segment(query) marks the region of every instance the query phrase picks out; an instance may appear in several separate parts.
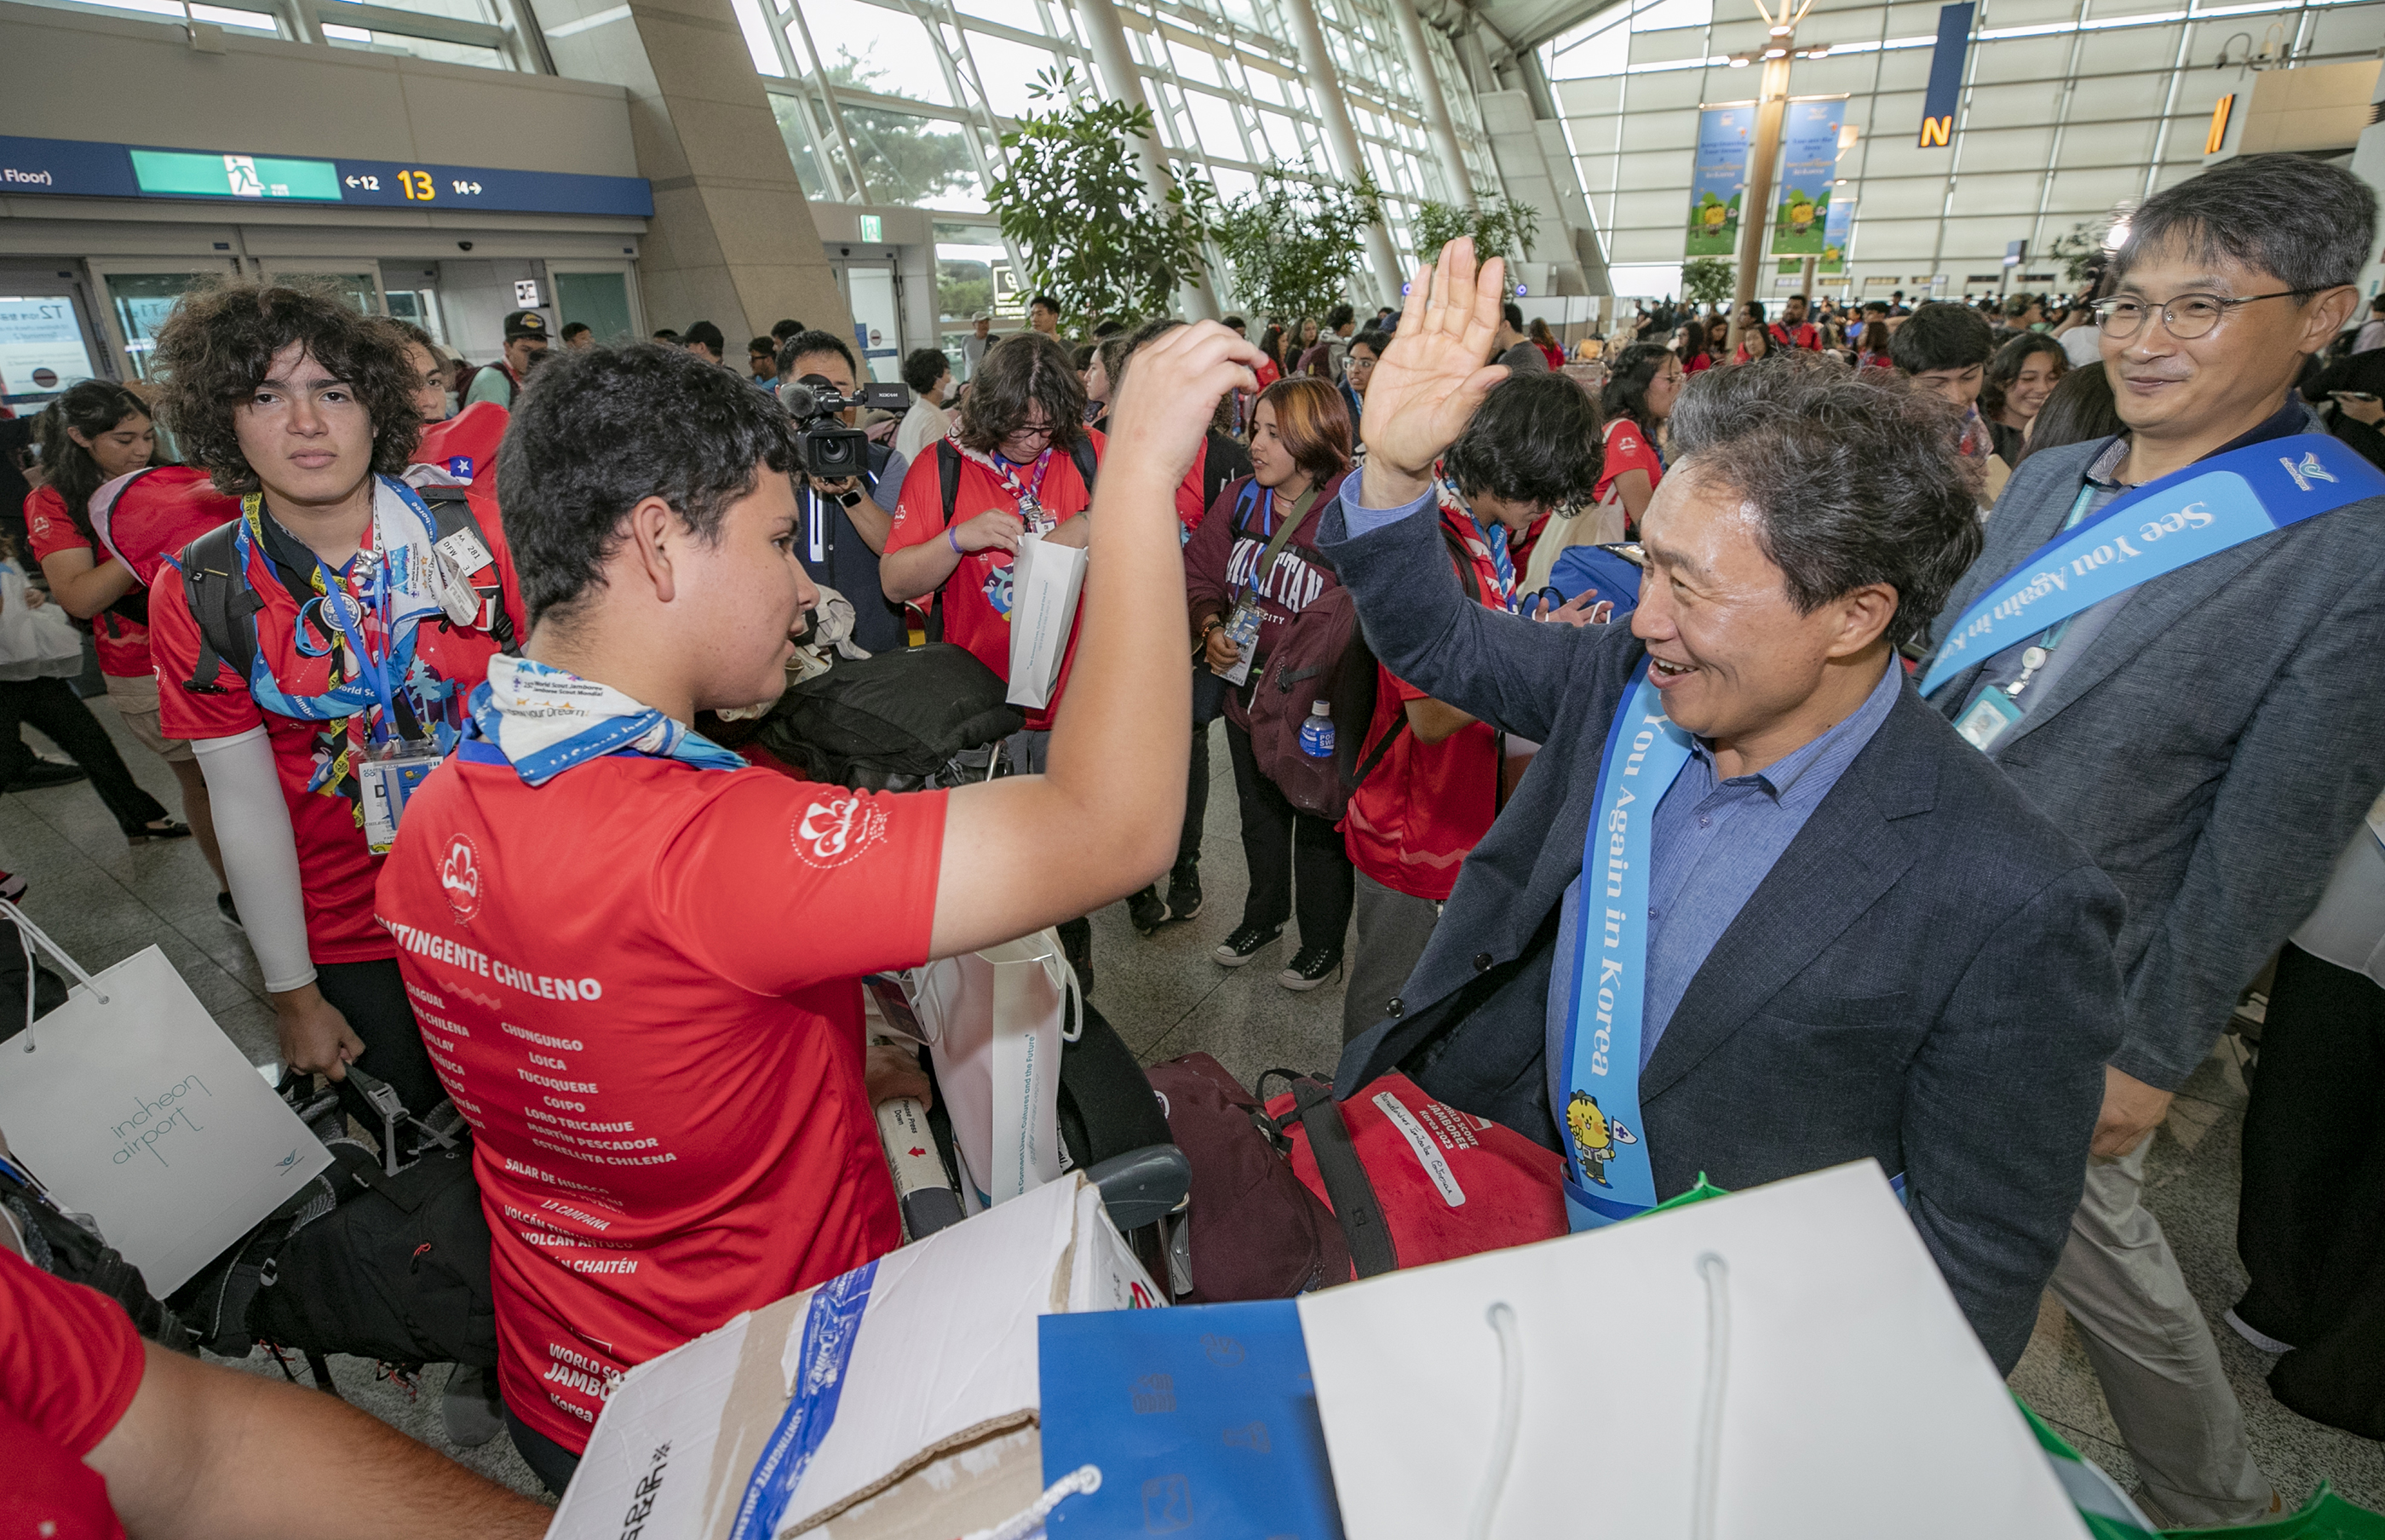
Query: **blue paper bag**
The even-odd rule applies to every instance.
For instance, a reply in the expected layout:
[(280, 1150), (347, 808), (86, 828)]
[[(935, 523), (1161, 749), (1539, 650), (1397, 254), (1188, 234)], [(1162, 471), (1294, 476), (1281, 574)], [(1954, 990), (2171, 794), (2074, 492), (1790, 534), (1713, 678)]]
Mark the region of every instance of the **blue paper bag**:
[(1044, 1316), (1040, 1322), (1042, 1449), (1047, 1484), (1088, 1463), (1103, 1472), (1099, 1491), (1067, 1498), (1048, 1520), (1050, 1540), (1160, 1535), (1208, 1540), (1341, 1540), (1342, 1529), (1297, 1309), (1291, 1300)]

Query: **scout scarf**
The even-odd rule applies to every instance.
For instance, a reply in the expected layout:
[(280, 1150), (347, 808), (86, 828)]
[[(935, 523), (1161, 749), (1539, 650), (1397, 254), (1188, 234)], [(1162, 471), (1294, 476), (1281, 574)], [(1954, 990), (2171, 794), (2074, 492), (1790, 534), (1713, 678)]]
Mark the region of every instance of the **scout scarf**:
[(2305, 433), (2265, 441), (2200, 461), (2118, 496), (2092, 518), (2058, 533), (1977, 598), (1952, 626), (1919, 685), (1926, 697), (1967, 669), (2139, 584), (2282, 528), (2361, 500), (2385, 495), (2385, 474), (2339, 439)]
[(1518, 607), (1517, 576), (1507, 526), (1494, 519), (1487, 528), (1475, 517), (1468, 504), (1436, 462), (1433, 485), (1442, 514), (1460, 521), (1460, 529), (1472, 532), (1467, 538), (1470, 545), (1478, 545), (1492, 564), (1498, 593), (1499, 607), (1513, 614)]
[(626, 753), (678, 759), (701, 769), (730, 770), (745, 768), (745, 760), (677, 721), (607, 685), (527, 658), (501, 655), (491, 659), (487, 682), (471, 694), (471, 734), (461, 746), (462, 757), (479, 764), (507, 764), (531, 786), (540, 786), (574, 766), (605, 755)]
[(1016, 467), (1005, 459), (973, 449), (960, 442), (957, 425), (949, 436), (960, 457), (983, 468), (999, 482), (1014, 501), (1019, 517), (1031, 532), (1043, 532), (1049, 523), (1039, 526), (1039, 520), (1050, 520), (1040, 501), (1040, 492), (1056, 450), (1048, 446), (1033, 461), (1030, 479), (1022, 482)]
[(1565, 1153), (1567, 1205), (1570, 1228), (1578, 1232), (1628, 1219), (1654, 1208), (1657, 1200), (1639, 1099), (1648, 946), (1647, 909), (1652, 826), (1656, 808), (1692, 755), (1692, 736), (1668, 720), (1644, 657), (1634, 670), (1605, 741), (1580, 874), (1568, 1027), (1563, 1065), (1564, 1105), (1557, 1109)]
[(324, 795), (352, 795), (354, 762), (366, 747), (395, 739), (431, 740), (443, 752), (457, 736), (445, 709), (455, 687), (417, 665), (416, 633), (420, 621), (443, 616), (434, 518), (410, 486), (381, 475), (375, 481), (373, 517), (357, 555), (338, 573), (278, 526), (268, 531), (260, 493), (245, 496), (234, 541), (240, 571), (247, 572), (253, 551), (263, 545), (270, 562), (296, 575), (293, 596), (304, 586), (293, 641), (302, 657), (331, 657), (330, 687), (311, 694), (284, 690), (261, 649), (251, 664), (249, 689), (260, 708), (290, 718), (324, 723), (308, 789)]

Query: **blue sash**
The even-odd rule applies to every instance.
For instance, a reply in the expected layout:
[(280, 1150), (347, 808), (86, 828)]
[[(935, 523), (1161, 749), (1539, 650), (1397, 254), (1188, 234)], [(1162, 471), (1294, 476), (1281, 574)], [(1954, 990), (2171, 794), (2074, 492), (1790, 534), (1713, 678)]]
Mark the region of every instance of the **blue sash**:
[(1555, 1109), (1567, 1161), (1566, 1188), (1570, 1228), (1577, 1232), (1634, 1217), (1656, 1205), (1650, 1151), (1642, 1132), (1639, 1090), (1648, 944), (1647, 909), (1652, 824), (1656, 808), (1691, 756), (1692, 738), (1667, 720), (1644, 657), (1630, 677), (1624, 703), (1615, 715), (1602, 757), (1595, 807), (1584, 847), (1564, 1072), (1565, 1105)]
[(2119, 496), (2094, 517), (2054, 537), (1979, 597), (1951, 627), (1918, 687), (1927, 697), (1959, 672), (2132, 587), (2263, 535), (2363, 499), (2385, 495), (2385, 474), (2339, 439), (2305, 432), (2257, 444), (2204, 460)]

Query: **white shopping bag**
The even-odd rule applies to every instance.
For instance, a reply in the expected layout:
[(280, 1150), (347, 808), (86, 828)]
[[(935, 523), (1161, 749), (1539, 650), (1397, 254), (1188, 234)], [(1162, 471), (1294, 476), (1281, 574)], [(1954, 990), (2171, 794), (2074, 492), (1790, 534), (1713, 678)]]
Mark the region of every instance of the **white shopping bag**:
[(1076, 618), (1088, 555), (1083, 548), (1055, 544), (1038, 534), (1024, 535), (1014, 562), (1011, 589), (1009, 671), (1006, 702), (1030, 708), (1048, 707), (1055, 688)]
[(81, 628), (54, 602), (35, 607), (29, 604), (27, 577), (12, 563), (0, 563), (0, 680), (20, 682), (47, 677), (71, 678), (81, 670), (82, 661), (82, 635)]
[(1878, 1166), (1866, 1160), (1578, 1235), (1375, 1278), (1303, 1296), (1298, 1303), (1348, 1540), (1419, 1536), (1761, 1535), (1776, 1540), (1923, 1533), (1942, 1540), (2084, 1537), (2080, 1521)]
[[(819, 1528), (823, 1540), (872, 1540), (919, 1534), (947, 1537), (986, 1528), (1022, 1509), (1043, 1489), (1033, 1433), (1041, 1405), (1037, 1320), (1041, 1315), (1158, 1306), (1158, 1292), (1105, 1213), (1098, 1190), (1080, 1180), (1055, 1183), (810, 1290), (736, 1319), (718, 1331), (629, 1371), (608, 1397), (547, 1540), (612, 1540), (631, 1531), (679, 1540), (760, 1540)], [(923, 1505), (940, 1515), (932, 1524), (915, 1518)]]
[(3, 911), (81, 980), (65, 1004), (0, 1048), (0, 1133), (62, 1208), (92, 1215), (106, 1241), (140, 1270), (152, 1294), (169, 1295), (253, 1228), (331, 1160), (331, 1156), (229, 1040), (156, 945), (94, 976), (86, 975), (11, 905), (0, 904)]
[(926, 965), (903, 980), (924, 1041), (928, 1044), (963, 1168), (965, 1208), (972, 1214), (1055, 1179), (1067, 1169), (1057, 1128), (1057, 1093), (1067, 1020), (1083, 1020), (1078, 983), (1053, 929), (1030, 937)]

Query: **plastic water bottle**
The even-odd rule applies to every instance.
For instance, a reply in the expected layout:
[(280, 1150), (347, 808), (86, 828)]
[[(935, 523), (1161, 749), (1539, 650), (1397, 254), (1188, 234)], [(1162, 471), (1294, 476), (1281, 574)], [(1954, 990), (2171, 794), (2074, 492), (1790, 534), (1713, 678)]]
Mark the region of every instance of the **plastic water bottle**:
[(1330, 718), (1329, 702), (1321, 700), (1313, 702), (1311, 712), (1302, 725), (1299, 736), (1300, 750), (1307, 757), (1318, 758), (1331, 757), (1335, 751), (1334, 727)]

